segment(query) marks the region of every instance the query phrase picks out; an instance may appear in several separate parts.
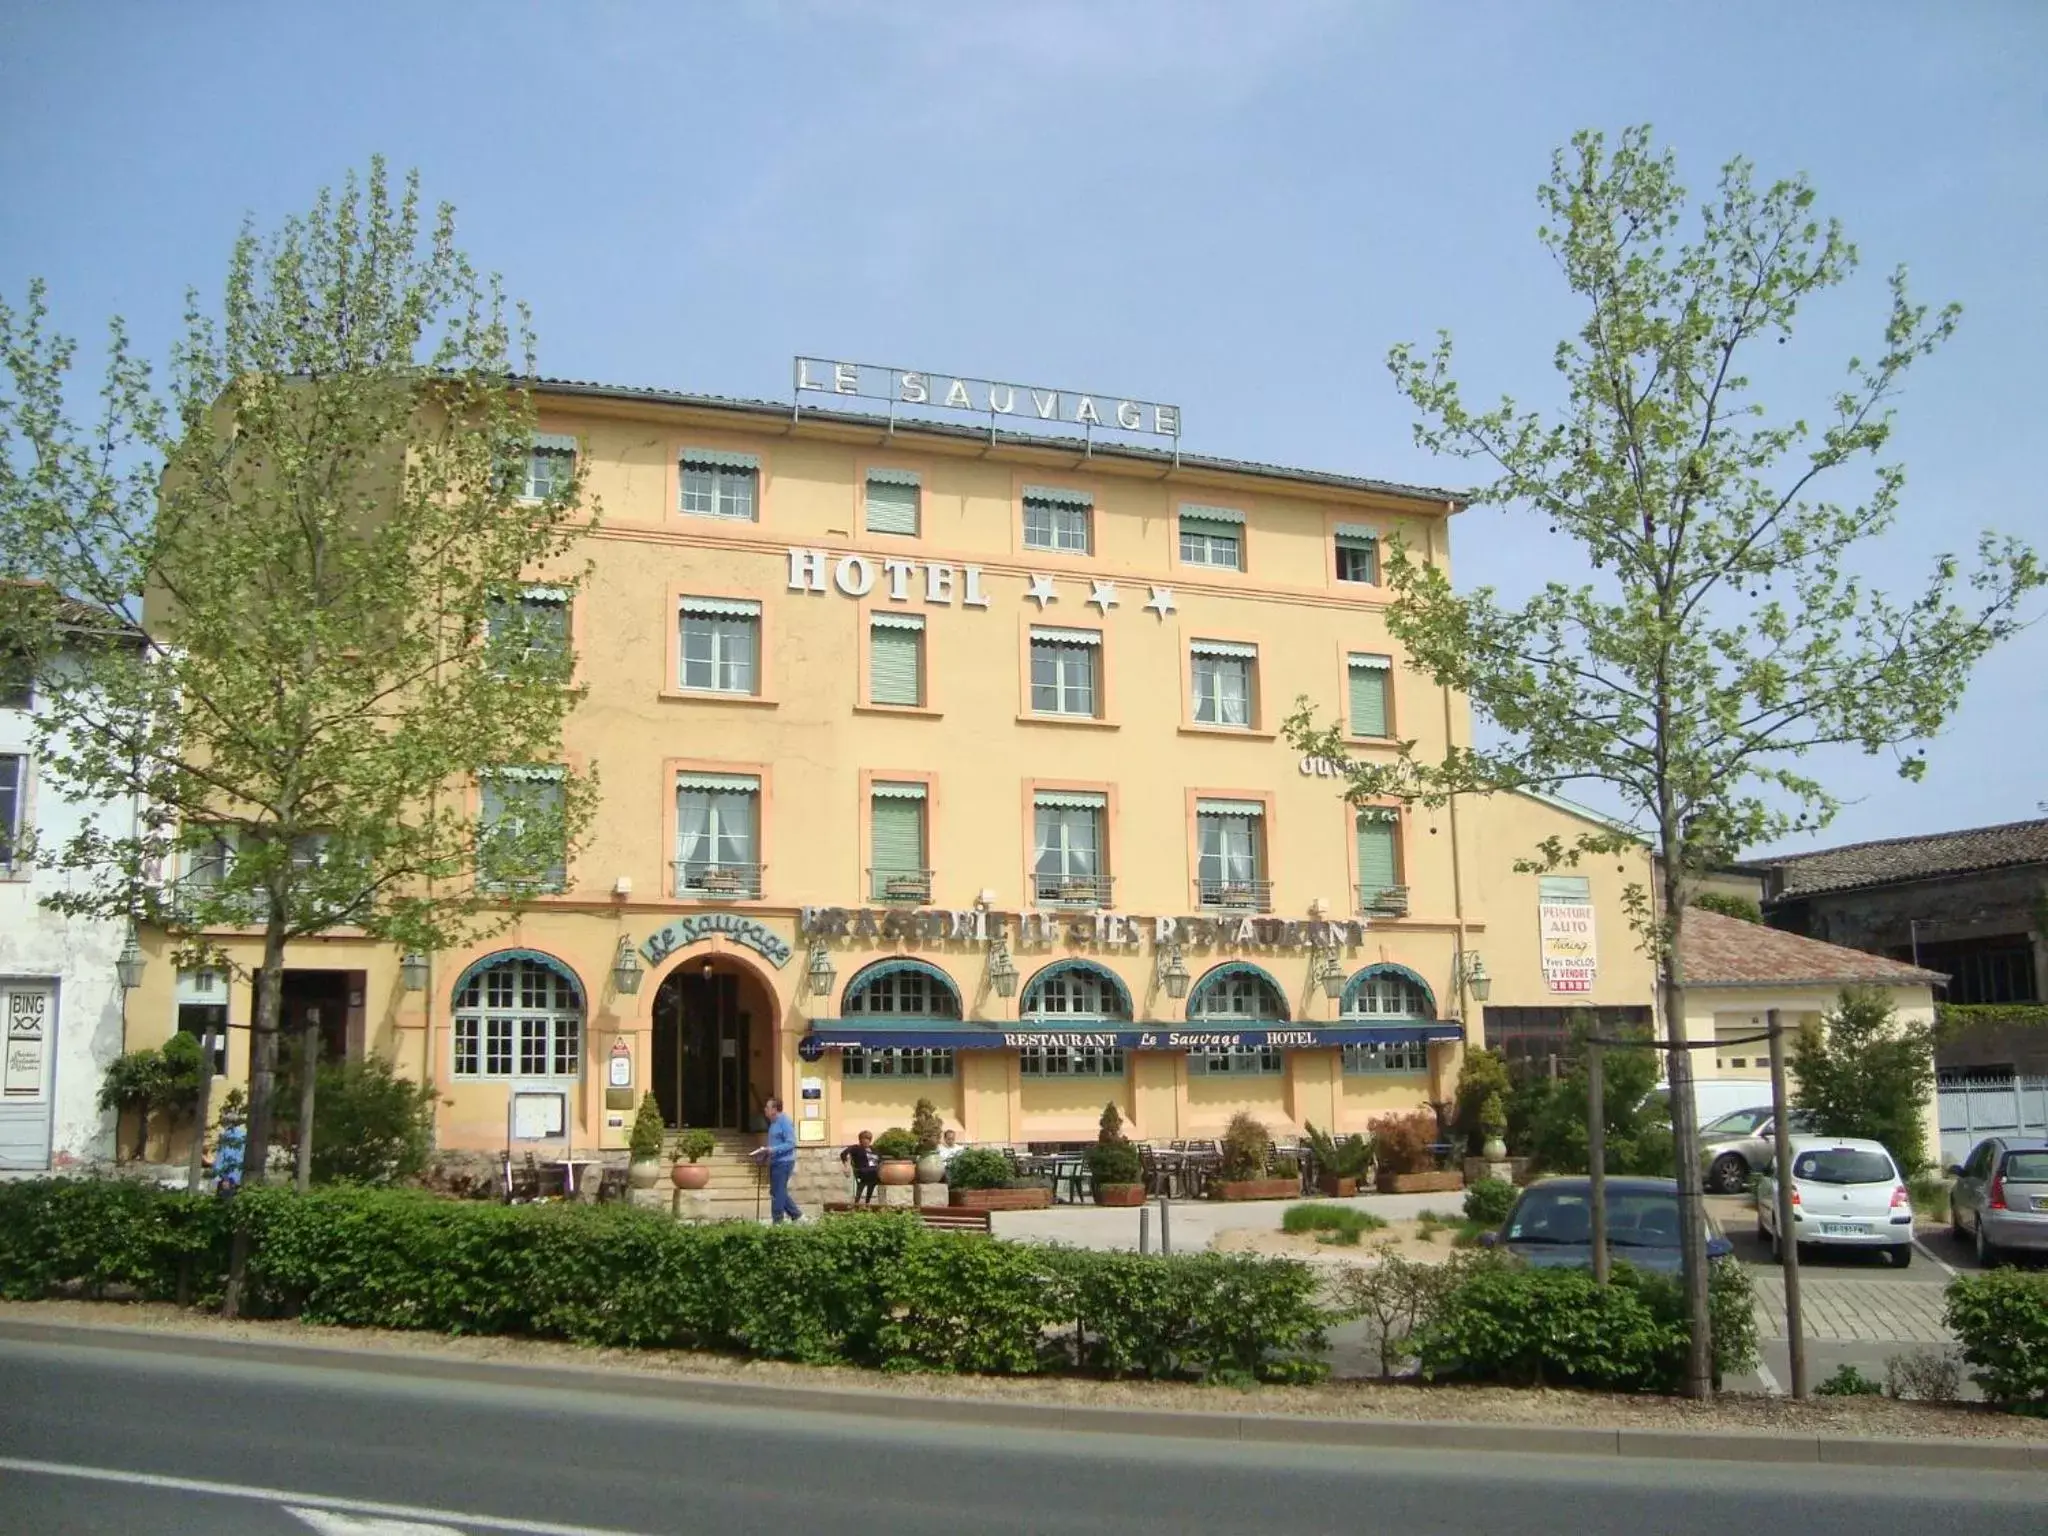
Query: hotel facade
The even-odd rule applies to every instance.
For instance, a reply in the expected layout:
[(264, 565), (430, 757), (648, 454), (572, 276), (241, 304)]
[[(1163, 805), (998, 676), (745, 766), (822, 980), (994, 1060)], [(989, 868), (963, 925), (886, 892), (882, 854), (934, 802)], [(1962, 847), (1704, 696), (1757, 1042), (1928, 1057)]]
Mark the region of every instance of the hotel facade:
[[(1582, 831), (1587, 814), (1530, 796), (1464, 797), (1443, 808), (1346, 805), (1333, 765), (1299, 757), (1279, 733), (1300, 695), (1342, 718), (1353, 757), (1390, 757), (1406, 739), (1426, 758), (1470, 740), (1466, 701), (1409, 670), (1386, 626), (1381, 557), (1391, 538), (1450, 572), (1455, 503), (1444, 493), (1180, 454), (1177, 449), (832, 410), (553, 383), (543, 387), (530, 473), (536, 490), (575, 461), (602, 520), (579, 551), (590, 573), (573, 595), (539, 571), (519, 600), (532, 624), (571, 647), (582, 700), (566, 729), (566, 764), (600, 772), (600, 805), (591, 834), (508, 926), (468, 950), (412, 958), (343, 934), (290, 946), (285, 1021), (317, 1025), (329, 1054), (377, 1051), (441, 1092), (440, 1145), (488, 1153), (551, 1137), (594, 1152), (623, 1150), (638, 1098), (652, 1091), (668, 1123), (750, 1134), (779, 1094), (812, 1149), (906, 1122), (922, 1097), (971, 1143), (1091, 1138), (1109, 1100), (1142, 1139), (1206, 1138), (1247, 1109), (1275, 1130), (1362, 1129), (1373, 1116), (1449, 1098), (1466, 1041), (1554, 1034), (1574, 1007), (1648, 1019), (1655, 982), (1622, 913), (1623, 885), (1649, 881), (1646, 856), (1542, 878), (1513, 870), (1543, 839)], [(153, 963), (128, 1004), (130, 1046), (225, 1022), (229, 1078), (245, 1077), (251, 988)], [(478, 786), (485, 818), (546, 784)], [(240, 933), (222, 940), (252, 970), (261, 944)]]

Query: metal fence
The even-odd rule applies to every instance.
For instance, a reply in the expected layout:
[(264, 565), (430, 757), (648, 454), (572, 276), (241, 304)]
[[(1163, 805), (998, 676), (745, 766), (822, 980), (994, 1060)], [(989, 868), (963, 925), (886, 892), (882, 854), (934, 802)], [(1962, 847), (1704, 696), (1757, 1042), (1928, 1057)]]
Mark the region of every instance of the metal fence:
[(1988, 1067), (1944, 1070), (1937, 1074), (1942, 1165), (1960, 1163), (1976, 1143), (1991, 1135), (2048, 1137), (2048, 1077), (2021, 1075), (2009, 1068)]

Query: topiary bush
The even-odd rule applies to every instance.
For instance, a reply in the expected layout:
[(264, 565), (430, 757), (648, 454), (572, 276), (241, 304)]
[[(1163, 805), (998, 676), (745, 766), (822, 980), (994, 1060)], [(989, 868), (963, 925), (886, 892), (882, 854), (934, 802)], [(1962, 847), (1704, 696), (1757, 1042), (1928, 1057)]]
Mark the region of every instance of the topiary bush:
[(894, 1161), (913, 1160), (918, 1156), (917, 1138), (909, 1131), (900, 1127), (892, 1127), (885, 1130), (874, 1139), (874, 1150), (881, 1159)]
[(915, 1145), (915, 1156), (922, 1157), (939, 1149), (943, 1135), (943, 1126), (934, 1102), (928, 1098), (919, 1098), (915, 1104), (910, 1132)]
[(658, 1159), (662, 1150), (664, 1126), (660, 1110), (654, 1095), (650, 1092), (643, 1095), (632, 1126), (629, 1139), (629, 1155), (632, 1160), (643, 1161)]
[(682, 1158), (692, 1163), (700, 1161), (716, 1149), (716, 1138), (710, 1130), (702, 1128), (691, 1128), (683, 1131), (677, 1139), (677, 1151)]
[(1508, 1180), (1485, 1178), (1477, 1181), (1466, 1190), (1463, 1202), (1463, 1212), (1468, 1219), (1492, 1227), (1497, 1227), (1505, 1221), (1518, 1195), (1517, 1187)]
[(2048, 1272), (2003, 1269), (1958, 1276), (1946, 1287), (1944, 1321), (1962, 1345), (1962, 1353), (1987, 1401), (2006, 1411), (2048, 1417)]
[(1142, 1182), (1142, 1162), (1138, 1149), (1128, 1141), (1120, 1140), (1098, 1141), (1088, 1151), (1088, 1162), (1097, 1188), (1108, 1185), (1132, 1185)]
[(953, 1158), (947, 1168), (948, 1185), (955, 1190), (1000, 1189), (1010, 1187), (1015, 1177), (1015, 1168), (1004, 1154), (992, 1148), (968, 1148)]
[(1219, 1177), (1227, 1181), (1255, 1180), (1266, 1176), (1273, 1153), (1272, 1141), (1263, 1124), (1247, 1111), (1239, 1111), (1231, 1119), (1222, 1138)]

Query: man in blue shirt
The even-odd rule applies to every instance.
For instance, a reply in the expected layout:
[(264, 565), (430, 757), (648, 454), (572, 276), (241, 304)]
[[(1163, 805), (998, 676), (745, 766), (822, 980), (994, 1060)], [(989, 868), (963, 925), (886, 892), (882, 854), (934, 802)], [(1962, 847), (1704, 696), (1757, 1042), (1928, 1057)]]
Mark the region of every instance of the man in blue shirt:
[(796, 1128), (779, 1098), (770, 1097), (764, 1105), (768, 1118), (767, 1149), (769, 1166), (772, 1220), (780, 1225), (786, 1216), (792, 1221), (801, 1220), (802, 1211), (789, 1194), (789, 1182), (795, 1166), (797, 1154)]

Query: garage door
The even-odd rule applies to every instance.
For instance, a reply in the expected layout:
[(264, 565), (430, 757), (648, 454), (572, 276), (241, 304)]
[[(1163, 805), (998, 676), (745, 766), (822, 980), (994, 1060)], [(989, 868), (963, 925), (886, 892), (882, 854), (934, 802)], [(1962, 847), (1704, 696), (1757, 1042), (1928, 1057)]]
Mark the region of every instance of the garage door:
[(56, 1028), (55, 988), (47, 982), (0, 980), (0, 1051), (0, 1169), (44, 1169), (50, 1165)]

